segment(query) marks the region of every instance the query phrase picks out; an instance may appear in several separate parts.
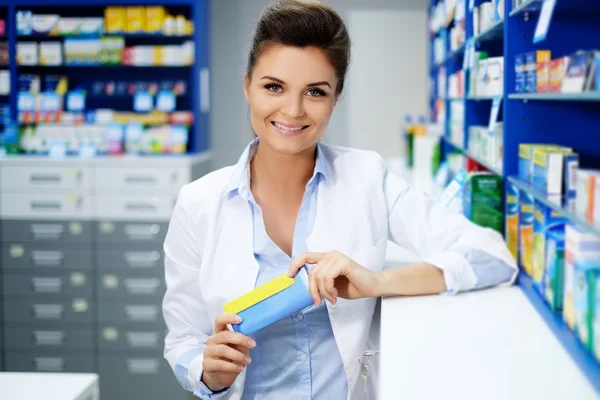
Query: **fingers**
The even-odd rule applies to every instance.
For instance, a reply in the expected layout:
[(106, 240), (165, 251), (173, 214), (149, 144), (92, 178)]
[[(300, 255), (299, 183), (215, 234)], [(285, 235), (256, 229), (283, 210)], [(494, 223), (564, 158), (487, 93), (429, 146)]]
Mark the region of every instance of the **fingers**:
[(217, 345), (221, 344), (228, 345), (236, 345), (250, 349), (255, 347), (256, 345), (255, 341), (248, 337), (242, 334), (236, 332), (228, 331), (222, 331), (224, 332), (217, 333), (207, 339), (207, 344), (212, 345)]
[(249, 364), (251, 360), (249, 356), (237, 350), (232, 347), (222, 344), (217, 345), (209, 346), (205, 349), (205, 357), (216, 359), (223, 359), (227, 361), (230, 361), (238, 365), (244, 366)]
[(219, 359), (211, 358), (207, 358), (204, 360), (203, 367), (204, 371), (208, 373), (225, 372), (234, 373), (238, 373), (243, 371), (244, 367), (243, 365), (239, 365), (229, 361)]
[(303, 253), (293, 260), (289, 267), (288, 276), (291, 277), (295, 277), (298, 271), (302, 267), (307, 264), (316, 264), (320, 262), (324, 257), (326, 253), (313, 253), (307, 252)]
[(335, 260), (336, 259), (330, 259), (325, 262), (320, 264), (309, 273), (314, 275), (313, 280), (316, 283), (318, 292), (330, 302), (330, 303), (335, 304), (337, 300), (336, 298), (337, 294), (334, 294), (335, 290), (334, 285), (335, 279), (339, 274), (339, 267)]
[(231, 314), (222, 314), (217, 317), (215, 321), (215, 333), (218, 333), (229, 330), (227, 326), (230, 324), (239, 324), (243, 320), (239, 316)]

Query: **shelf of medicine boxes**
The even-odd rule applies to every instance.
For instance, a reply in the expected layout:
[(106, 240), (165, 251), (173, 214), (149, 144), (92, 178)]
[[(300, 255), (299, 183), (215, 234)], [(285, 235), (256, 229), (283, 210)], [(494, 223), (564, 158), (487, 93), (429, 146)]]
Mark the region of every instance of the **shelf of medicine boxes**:
[(480, 44), (484, 42), (496, 40), (503, 38), (504, 30), (504, 19), (496, 22), (486, 30), (473, 37), (473, 41)]
[(585, 92), (581, 93), (517, 93), (509, 95), (509, 99), (513, 99), (527, 101), (575, 101), (588, 102), (600, 102), (600, 92)]
[(449, 145), (455, 149), (461, 152), (465, 156), (471, 159), (484, 168), (490, 172), (494, 174), (499, 176), (503, 176), (502, 171), (497, 168), (493, 167), (489, 164), (473, 154), (473, 152), (468, 150), (464, 148), (464, 146), (454, 142), (446, 137), (441, 138)]
[[(95, 79), (118, 80), (158, 80), (165, 79), (165, 72), (169, 71), (169, 79), (187, 81), (187, 94), (177, 96), (177, 109), (194, 110), (193, 125), (189, 135), (187, 152), (192, 154), (209, 150), (209, 87), (210, 0), (57, 0), (50, 2), (46, 0), (0, 0), (0, 6), (7, 6), (8, 12), (7, 23), (10, 55), (11, 87), (18, 87), (18, 77), (20, 73), (29, 73), (48, 74), (59, 73), (67, 76), (76, 83), (72, 86), (82, 83), (76, 80), (81, 80), (94, 70)], [(57, 36), (31, 35), (17, 35), (16, 24), (16, 10), (28, 9), (44, 13), (56, 13), (69, 17), (101, 16), (101, 11), (110, 6), (164, 6), (169, 10), (178, 10), (194, 23), (194, 32), (190, 35), (174, 35), (135, 33), (93, 35), (93, 37), (122, 37), (133, 44), (176, 44), (188, 40), (194, 40), (194, 63), (189, 65), (134, 66), (128, 65), (73, 65), (65, 64), (57, 66), (31, 65), (17, 65), (15, 54), (16, 43), (22, 41), (46, 41), (51, 40), (62, 41), (64, 37), (73, 38), (90, 38), (86, 35)], [(10, 93), (11, 114), (16, 117), (17, 91)], [(106, 96), (107, 100), (117, 99)]]

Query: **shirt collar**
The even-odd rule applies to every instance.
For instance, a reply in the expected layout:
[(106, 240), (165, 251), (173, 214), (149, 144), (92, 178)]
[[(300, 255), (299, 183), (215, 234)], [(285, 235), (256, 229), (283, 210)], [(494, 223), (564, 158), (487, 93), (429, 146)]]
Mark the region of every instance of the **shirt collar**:
[[(237, 194), (248, 200), (250, 193), (250, 162), (255, 155), (258, 147), (259, 139), (255, 138), (246, 148), (239, 159), (230, 178), (226, 191), (224, 195), (230, 197)], [(327, 157), (322, 145), (318, 142), (317, 147), (317, 153), (314, 172), (307, 185), (311, 184), (320, 176), (327, 181), (332, 177), (331, 169), (331, 164)]]

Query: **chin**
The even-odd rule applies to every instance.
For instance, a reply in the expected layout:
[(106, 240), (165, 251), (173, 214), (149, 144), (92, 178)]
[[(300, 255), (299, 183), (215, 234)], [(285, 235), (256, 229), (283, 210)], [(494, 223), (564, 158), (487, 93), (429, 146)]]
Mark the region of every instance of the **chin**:
[(300, 153), (313, 146), (317, 142), (309, 137), (296, 136), (292, 138), (288, 137), (274, 137), (270, 136), (265, 140), (269, 146), (275, 151), (282, 154), (289, 155), (294, 155)]

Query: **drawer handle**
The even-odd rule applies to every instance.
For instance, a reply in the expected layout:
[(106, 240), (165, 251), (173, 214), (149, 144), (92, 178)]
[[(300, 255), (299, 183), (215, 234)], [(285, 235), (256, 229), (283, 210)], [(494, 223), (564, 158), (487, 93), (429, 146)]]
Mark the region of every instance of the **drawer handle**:
[(57, 184), (61, 182), (61, 176), (58, 174), (32, 174), (30, 177), (30, 182), (33, 183), (57, 183)]
[(129, 211), (153, 211), (158, 209), (158, 205), (146, 202), (127, 202), (125, 205), (125, 209)]
[(47, 240), (56, 240), (61, 238), (64, 232), (64, 226), (60, 224), (32, 224), (30, 228), (30, 232), (33, 238), (38, 240), (42, 239)]
[(64, 254), (61, 250), (55, 251), (35, 251), (35, 250), (31, 252), (32, 262), (35, 266), (60, 266), (64, 259)]
[(159, 365), (158, 361), (155, 359), (128, 359), (127, 362), (128, 371), (132, 374), (157, 374)]
[(131, 175), (125, 177), (125, 182), (128, 184), (152, 184), (156, 182), (156, 178), (154, 176), (146, 175), (147, 176), (141, 175)]
[(159, 335), (153, 332), (128, 332), (126, 336), (128, 342), (131, 347), (136, 348), (154, 348), (158, 347)]
[(32, 337), (34, 344), (40, 346), (63, 346), (65, 336), (64, 332), (58, 331), (34, 331)]
[(35, 304), (32, 308), (32, 313), (35, 319), (51, 320), (55, 320), (62, 319), (64, 312), (64, 307), (59, 304)]
[(35, 293), (59, 293), (62, 291), (63, 283), (63, 278), (34, 277), (31, 281), (32, 288)]
[(33, 363), (37, 371), (41, 371), (60, 372), (65, 371), (66, 363), (63, 358), (55, 357), (36, 357), (33, 359)]
[(160, 258), (160, 254), (158, 251), (142, 252), (137, 252), (129, 251), (125, 253), (125, 260), (128, 265), (133, 268), (151, 268), (155, 266), (157, 262)]
[(62, 203), (57, 201), (31, 201), (30, 206), (31, 210), (55, 210), (60, 211), (62, 208)]
[(159, 278), (150, 278), (146, 279), (125, 279), (124, 283), (126, 287), (129, 294), (140, 295), (147, 295), (156, 294), (157, 290), (160, 286), (161, 282)]
[(155, 239), (160, 232), (160, 226), (157, 224), (129, 224), (125, 226), (125, 232), (128, 237), (133, 240), (150, 240)]
[(150, 306), (140, 305), (125, 305), (125, 312), (129, 320), (134, 321), (156, 321), (158, 314), (158, 310), (157, 306), (149, 305)]

